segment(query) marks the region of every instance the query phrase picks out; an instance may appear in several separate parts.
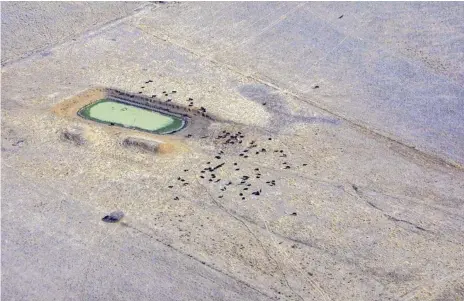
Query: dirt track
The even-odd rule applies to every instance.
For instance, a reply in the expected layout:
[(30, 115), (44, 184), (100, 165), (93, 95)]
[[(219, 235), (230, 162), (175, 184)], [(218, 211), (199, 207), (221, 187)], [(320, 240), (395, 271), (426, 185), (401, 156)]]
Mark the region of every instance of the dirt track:
[[(455, 131), (446, 131), (451, 118), (445, 118), (427, 132), (421, 114), (410, 128), (404, 116), (413, 116), (428, 105), (415, 103), (414, 91), (433, 93), (412, 83), (391, 91), (398, 77), (419, 85), (442, 83), (442, 93), (451, 99), (440, 112), (453, 112), (460, 104), (452, 101), (463, 91), (454, 87), (461, 69), (424, 70), (419, 60), (410, 63), (425, 73), (407, 73), (403, 57), (391, 45), (388, 59), (357, 39), (337, 35), (314, 14), (330, 9), (344, 12), (332, 16), (340, 31), (357, 29), (356, 17), (364, 20), (383, 7), (348, 4), (245, 4), (172, 3), (151, 4), (122, 19), (77, 36), (25, 58), (9, 61), (2, 70), (2, 299), (51, 300), (463, 300), (464, 216), (464, 175), (459, 163), (460, 123), (456, 124)], [(144, 96), (160, 95), (160, 101), (188, 107), (191, 100), (217, 119), (171, 136), (161, 136), (94, 123), (75, 116), (77, 110), (95, 96), (78, 94), (94, 87), (112, 87)], [(442, 18), (437, 4), (402, 4), (384, 11), (387, 21), (373, 18), (370, 28), (397, 28), (419, 13), (423, 13), (422, 25)], [(391, 115), (380, 115), (392, 101), (389, 97), (404, 100), (404, 104), (416, 104), (402, 115), (395, 115), (395, 110), (407, 110), (391, 104)], [(100, 220), (106, 215), (119, 209), (126, 215), (121, 223), (109, 224)], [(326, 34), (308, 42), (299, 35), (323, 27)], [(461, 5), (441, 4), (451, 23)], [(345, 54), (323, 56), (337, 45), (349, 47)], [(453, 56), (442, 55), (441, 60), (452, 63)], [(137, 144), (144, 139), (154, 144), (144, 147)], [(314, 73), (308, 76), (301, 73), (310, 66)], [(226, 40), (241, 39), (233, 48)], [(364, 39), (371, 42), (377, 38), (365, 33)], [(437, 26), (427, 37), (434, 41)], [(402, 38), (400, 30), (389, 38)], [(162, 145), (160, 152), (154, 151), (157, 142)], [(430, 142), (441, 130), (444, 135)], [(397, 74), (389, 73), (394, 64)], [(177, 91), (167, 96), (162, 91)], [(259, 43), (264, 36), (266, 48)], [(2, 2), (2, 23), (5, 10)]]

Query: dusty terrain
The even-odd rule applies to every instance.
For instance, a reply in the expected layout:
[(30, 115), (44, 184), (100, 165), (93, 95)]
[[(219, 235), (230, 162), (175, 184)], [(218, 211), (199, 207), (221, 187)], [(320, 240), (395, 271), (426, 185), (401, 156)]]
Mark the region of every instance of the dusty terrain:
[[(2, 25), (2, 49), (23, 49), (3, 61), (2, 81), (2, 300), (464, 300), (464, 197), (462, 97), (463, 91), (462, 42), (459, 47), (452, 41), (462, 41), (462, 4), (409, 4), (297, 3), (149, 3), (141, 8), (116, 17), (96, 29), (84, 22), (78, 33), (43, 50), (34, 39), (36, 53), (4, 39), (8, 26)], [(93, 87), (108, 87), (150, 96), (156, 94), (177, 104), (189, 105), (189, 98), (219, 118), (195, 132), (184, 131), (165, 137), (94, 123), (56, 111), (56, 106)], [(123, 143), (128, 136), (167, 144), (165, 151), (150, 151), (140, 145)], [(118, 209), (126, 215), (119, 223), (107, 224), (100, 219)], [(441, 23), (418, 37), (403, 31), (423, 29), (438, 19)], [(7, 14), (17, 13), (13, 4), (2, 4), (2, 22)], [(333, 22), (347, 22), (336, 26), (336, 34), (328, 30)], [(381, 41), (387, 55), (374, 51)], [(364, 28), (385, 33), (382, 39)], [(328, 16), (323, 23), (318, 16), (334, 9)], [(447, 33), (447, 40), (438, 40), (440, 30)], [(441, 45), (433, 50), (425, 45)]]

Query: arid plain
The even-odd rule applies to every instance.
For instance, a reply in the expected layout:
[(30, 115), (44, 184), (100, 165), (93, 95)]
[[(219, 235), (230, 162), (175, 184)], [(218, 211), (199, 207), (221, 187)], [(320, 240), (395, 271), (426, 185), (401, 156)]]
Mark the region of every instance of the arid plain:
[[(464, 300), (464, 175), (463, 74), (462, 23), (462, 3), (278, 3), (134, 3), (127, 4), (49, 3), (41, 5), (2, 2), (2, 300), (12, 300)], [(67, 106), (76, 97), (101, 86), (168, 101), (186, 109), (203, 107), (215, 120), (203, 121), (172, 135), (159, 135), (88, 121), (74, 114), (83, 102)], [(106, 224), (101, 217), (120, 209), (126, 216), (118, 223)], [(26, 19), (30, 21), (20, 32), (12, 30)], [(72, 16), (75, 22), (64, 28)]]

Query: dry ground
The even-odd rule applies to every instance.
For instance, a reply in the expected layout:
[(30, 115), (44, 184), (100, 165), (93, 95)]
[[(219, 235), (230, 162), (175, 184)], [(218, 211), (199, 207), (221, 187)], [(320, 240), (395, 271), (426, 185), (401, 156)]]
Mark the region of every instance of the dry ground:
[[(219, 47), (208, 31), (209, 17), (217, 21), (215, 28), (226, 28), (227, 18), (216, 19), (222, 13), (234, 20), (233, 28), (261, 28), (241, 44), (276, 25), (264, 16), (284, 10), (284, 3), (267, 4), (260, 9), (247, 3), (249, 14), (259, 14), (262, 19), (237, 21), (246, 9), (238, 5), (240, 12), (206, 3), (151, 4), (129, 16), (83, 34), (28, 57), (7, 63), (2, 69), (2, 300), (401, 300), (464, 300), (464, 274), (464, 179), (460, 141), (443, 139), (428, 146), (430, 136), (408, 139), (419, 133), (402, 122), (399, 130), (382, 121), (370, 121), (382, 111), (364, 106), (368, 95), (363, 93), (358, 107), (352, 111), (354, 92), (341, 80), (339, 93), (334, 93), (336, 78), (320, 96), (313, 80), (307, 82), (308, 92), (303, 94), (291, 87), (305, 80), (296, 68), (295, 79), (277, 76), (281, 59), (274, 54), (276, 67), (249, 55), (250, 65), (245, 68), (241, 57), (224, 49), (222, 53), (238, 60), (235, 65), (213, 58), (192, 41), (196, 37)], [(212, 123), (202, 135), (187, 136), (181, 132), (168, 139), (55, 114), (53, 107), (68, 98), (95, 86), (111, 87), (148, 95), (177, 91), (165, 97), (186, 106), (188, 98), (225, 121)], [(156, 153), (120, 144), (128, 136), (169, 140), (173, 151)], [(100, 219), (113, 210), (121, 210), (127, 215), (120, 224), (106, 224)], [(183, 28), (178, 18), (189, 11), (193, 22), (206, 22), (204, 29)], [(460, 68), (436, 75), (451, 85), (462, 80)], [(364, 17), (377, 7), (360, 7), (361, 12), (340, 3), (340, 10)], [(224, 131), (243, 134), (242, 143), (224, 144)], [(62, 131), (75, 128), (81, 140), (63, 139)], [(450, 135), (460, 136), (461, 120)], [(202, 169), (226, 163), (212, 173)], [(292, 4), (290, 12), (301, 12), (299, 4)], [(275, 42), (283, 36), (268, 40), (270, 50)], [(380, 83), (377, 88), (388, 94), (388, 89)], [(285, 60), (293, 65), (291, 52)], [(356, 122), (363, 114), (367, 116), (362, 122)], [(237, 30), (230, 38), (241, 36)], [(243, 186), (241, 177), (249, 176)], [(284, 67), (280, 74), (291, 72)], [(2, 3), (2, 20), (6, 10)]]

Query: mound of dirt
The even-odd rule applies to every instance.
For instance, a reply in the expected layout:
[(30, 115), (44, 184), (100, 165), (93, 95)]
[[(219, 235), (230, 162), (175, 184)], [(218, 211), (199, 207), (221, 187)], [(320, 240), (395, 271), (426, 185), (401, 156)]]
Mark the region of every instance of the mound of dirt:
[(126, 147), (135, 147), (143, 150), (152, 152), (156, 153), (159, 152), (162, 145), (163, 144), (157, 141), (149, 140), (133, 137), (127, 137), (122, 141), (122, 145)]
[(69, 128), (63, 129), (60, 136), (63, 141), (71, 142), (72, 143), (79, 146), (85, 144), (86, 142), (83, 131), (81, 128), (76, 128), (73, 127)]

